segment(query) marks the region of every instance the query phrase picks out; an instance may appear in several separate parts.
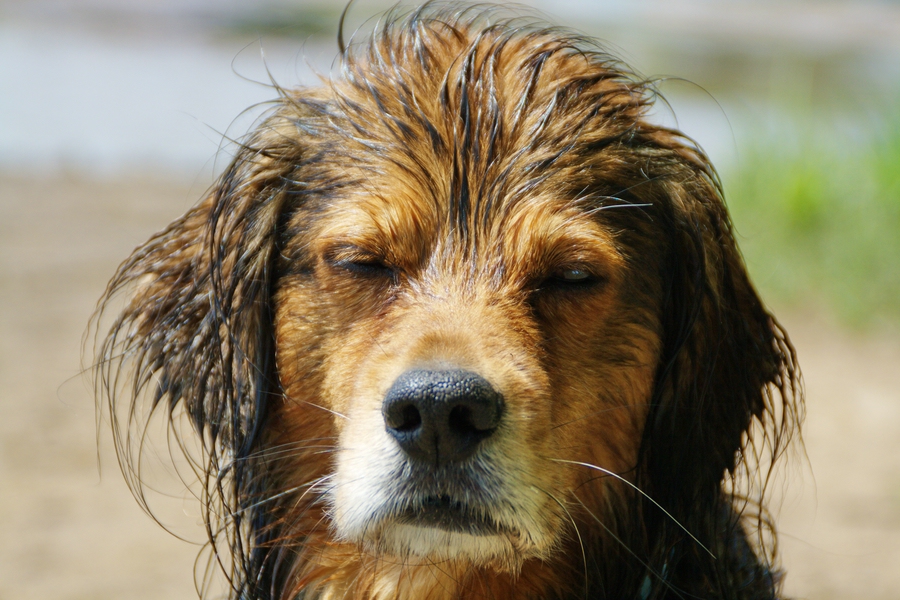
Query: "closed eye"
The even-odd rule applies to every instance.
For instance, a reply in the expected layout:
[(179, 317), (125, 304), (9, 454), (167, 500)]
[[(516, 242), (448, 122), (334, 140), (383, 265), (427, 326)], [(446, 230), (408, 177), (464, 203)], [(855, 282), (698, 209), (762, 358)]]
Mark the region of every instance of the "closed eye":
[(558, 290), (559, 291), (587, 291), (600, 287), (606, 282), (606, 278), (598, 274), (586, 266), (579, 265), (568, 267), (560, 268), (552, 272), (542, 281), (538, 287), (539, 290), (548, 291)]
[(583, 283), (587, 282), (593, 278), (590, 272), (584, 269), (576, 268), (562, 270), (555, 274), (554, 275), (556, 279), (566, 283)]
[(395, 273), (394, 269), (379, 261), (359, 261), (342, 261), (339, 266), (357, 275), (368, 277), (393, 277)]
[(383, 258), (355, 247), (341, 247), (333, 250), (326, 255), (326, 260), (332, 267), (344, 270), (356, 276), (370, 278), (394, 278), (398, 270), (386, 262)]

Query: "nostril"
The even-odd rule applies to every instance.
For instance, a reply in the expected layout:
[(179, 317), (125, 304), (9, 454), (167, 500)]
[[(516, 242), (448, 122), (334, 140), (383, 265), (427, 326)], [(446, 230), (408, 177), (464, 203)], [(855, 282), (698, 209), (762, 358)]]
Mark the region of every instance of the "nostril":
[(421, 415), (418, 409), (414, 405), (410, 404), (403, 407), (401, 415), (401, 421), (396, 428), (397, 430), (404, 431), (410, 431), (420, 427), (422, 420)]
[(453, 407), (450, 411), (448, 417), (448, 424), (451, 431), (462, 434), (473, 434), (471, 433), (483, 434), (490, 433), (498, 424), (498, 412), (492, 404), (487, 406), (479, 404), (472, 406), (463, 404)]
[(399, 432), (408, 432), (416, 430), (422, 424), (422, 416), (417, 407), (411, 403), (405, 403), (403, 404), (395, 404), (386, 412), (385, 419), (386, 424), (389, 428)]
[(478, 430), (474, 423), (472, 417), (472, 412), (470, 408), (465, 406), (457, 406), (452, 409), (449, 414), (449, 426), (452, 431), (460, 433), (471, 433)]

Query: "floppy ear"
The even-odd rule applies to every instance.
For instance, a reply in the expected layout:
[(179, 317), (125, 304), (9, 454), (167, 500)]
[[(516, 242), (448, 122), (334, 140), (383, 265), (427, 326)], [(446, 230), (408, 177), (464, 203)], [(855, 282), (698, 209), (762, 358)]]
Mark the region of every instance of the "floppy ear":
[(240, 504), (253, 497), (250, 467), (246, 458), (257, 443), (270, 395), (277, 393), (271, 308), (274, 256), (291, 178), (302, 153), (296, 106), (285, 101), (279, 112), (262, 123), (242, 147), (206, 199), (139, 248), (120, 266), (101, 301), (95, 321), (111, 306), (113, 297), (125, 294), (126, 304), (101, 343), (96, 377), (97, 393), (108, 401), (120, 465), (137, 498), (141, 499), (140, 456), (144, 428), (152, 413), (164, 411), (170, 426), (174, 428), (179, 405), (202, 440), (202, 456), (193, 458), (204, 485), (203, 498), (211, 542), (221, 534), (232, 543), (240, 543), (241, 519), (253, 518)]
[[(662, 539), (686, 541), (696, 569), (706, 571), (708, 584), (716, 587), (732, 585), (717, 580), (713, 573), (727, 571), (726, 567), (747, 545), (732, 498), (723, 492), (722, 481), (731, 478), (749, 453), (762, 470), (779, 456), (797, 423), (800, 410), (800, 378), (793, 349), (784, 331), (764, 307), (749, 278), (738, 249), (716, 175), (702, 152), (669, 138), (670, 161), (658, 189), (662, 196), (656, 215), (667, 239), (668, 250), (664, 268), (663, 348), (652, 405), (644, 433), (642, 485), (718, 558), (713, 562), (702, 547), (684, 538), (684, 532), (668, 518), (658, 519), (657, 526), (670, 531)], [(661, 561), (674, 561), (678, 553), (667, 547)], [(769, 550), (759, 546), (764, 564), (770, 559)], [(764, 491), (767, 473), (763, 473), (760, 494)], [(645, 516), (660, 512), (648, 507)]]

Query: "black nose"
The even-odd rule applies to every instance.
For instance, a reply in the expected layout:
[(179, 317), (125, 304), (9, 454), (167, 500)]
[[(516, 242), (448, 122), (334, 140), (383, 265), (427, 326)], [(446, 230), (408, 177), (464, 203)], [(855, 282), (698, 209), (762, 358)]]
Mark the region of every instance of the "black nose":
[(480, 442), (490, 436), (499, 425), (503, 409), (503, 398), (485, 379), (474, 373), (461, 370), (413, 370), (402, 373), (387, 392), (382, 409), (387, 430), (410, 458), (439, 466), (452, 462), (462, 461), (474, 454)]

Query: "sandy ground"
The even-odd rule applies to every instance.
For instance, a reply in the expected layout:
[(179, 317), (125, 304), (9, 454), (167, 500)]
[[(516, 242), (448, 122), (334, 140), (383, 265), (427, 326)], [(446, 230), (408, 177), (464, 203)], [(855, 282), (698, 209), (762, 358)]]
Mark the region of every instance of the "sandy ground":
[[(0, 600), (57, 599), (194, 599), (192, 571), (197, 548), (171, 537), (143, 514), (128, 492), (117, 469), (107, 430), (102, 430), (98, 454), (93, 399), (80, 373), (81, 337), (95, 303), (118, 262), (136, 245), (195, 201), (205, 184), (191, 186), (136, 179), (97, 183), (72, 177), (44, 181), (10, 175), (0, 177), (0, 513)], [(790, 469), (779, 526), (789, 595), (824, 600), (841, 598), (896, 599), (900, 588), (900, 339), (858, 338), (800, 314), (783, 318), (796, 343), (807, 382), (808, 412), (805, 434), (808, 463), (798, 454)], [(201, 536), (194, 511), (187, 505), (170, 512), (176, 527), (194, 540)]]

